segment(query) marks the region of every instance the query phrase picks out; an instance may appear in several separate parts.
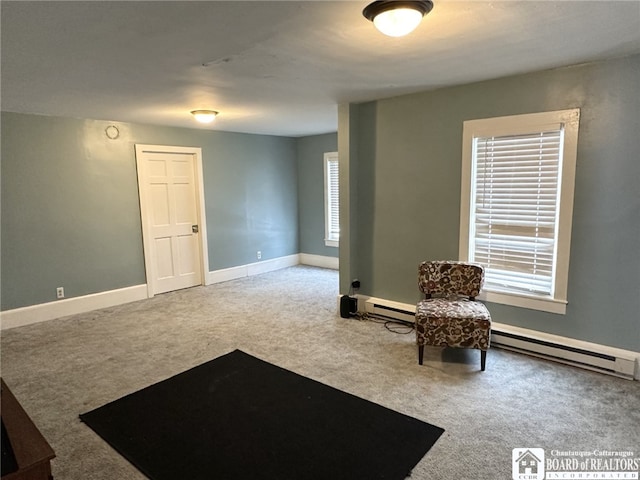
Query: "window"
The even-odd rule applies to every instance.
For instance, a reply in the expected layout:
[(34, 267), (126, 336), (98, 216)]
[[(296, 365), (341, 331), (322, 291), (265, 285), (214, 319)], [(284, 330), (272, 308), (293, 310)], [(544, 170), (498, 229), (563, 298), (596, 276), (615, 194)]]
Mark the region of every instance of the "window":
[(325, 213), (325, 246), (339, 247), (339, 173), (338, 152), (329, 152), (324, 154)]
[(460, 253), (460, 259), (482, 264), (485, 268), (485, 283), (481, 298), (489, 301), (563, 314), (566, 310), (572, 211), (579, 117), (579, 109), (476, 120), (464, 121)]

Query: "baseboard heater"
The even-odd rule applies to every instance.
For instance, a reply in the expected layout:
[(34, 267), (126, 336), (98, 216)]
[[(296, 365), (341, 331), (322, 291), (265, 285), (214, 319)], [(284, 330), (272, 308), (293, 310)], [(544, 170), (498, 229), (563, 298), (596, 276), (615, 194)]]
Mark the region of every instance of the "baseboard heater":
[(606, 347), (586, 349), (548, 340), (536, 338), (515, 333), (504, 331), (499, 328), (492, 328), (492, 346), (527, 354), (571, 365), (628, 379), (634, 379), (637, 359), (631, 352), (620, 354), (613, 352), (617, 349), (610, 349)]
[[(492, 329), (492, 347), (496, 347), (587, 369), (628, 379), (639, 379), (640, 371), (636, 371), (639, 354), (638, 353), (595, 344), (498, 323), (494, 322)], [(363, 310), (369, 314), (413, 324), (415, 319), (415, 307), (409, 305), (376, 298), (358, 296), (359, 310)]]
[(415, 325), (415, 312), (408, 311), (403, 309), (377, 303), (367, 301), (365, 310), (368, 314), (376, 316), (384, 319), (388, 319), (412, 325)]

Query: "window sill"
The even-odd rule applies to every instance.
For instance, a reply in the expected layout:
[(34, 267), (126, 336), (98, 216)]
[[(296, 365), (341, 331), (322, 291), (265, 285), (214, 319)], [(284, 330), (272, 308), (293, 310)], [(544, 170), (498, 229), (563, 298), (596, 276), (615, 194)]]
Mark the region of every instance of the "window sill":
[(479, 295), (477, 299), (484, 301), (501, 304), (524, 308), (548, 312), (562, 315), (566, 314), (566, 309), (567, 301), (552, 298), (536, 297), (483, 290)]
[(339, 241), (335, 240), (329, 240), (325, 239), (325, 246), (332, 247), (339, 247)]

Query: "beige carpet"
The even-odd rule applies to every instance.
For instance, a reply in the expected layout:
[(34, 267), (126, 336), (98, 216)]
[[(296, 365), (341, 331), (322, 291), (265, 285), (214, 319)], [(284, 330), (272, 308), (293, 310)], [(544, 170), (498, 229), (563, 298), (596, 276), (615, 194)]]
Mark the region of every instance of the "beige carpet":
[(238, 280), (160, 295), (152, 299), (1, 332), (1, 374), (58, 454), (53, 463), (55, 480), (143, 479), (142, 475), (79, 420), (77, 415), (237, 348), (295, 372), (444, 428), (445, 433), (414, 470), (411, 479), (512, 479), (512, 448), (523, 447), (578, 451), (609, 450), (631, 450), (640, 459), (640, 382), (633, 382), (496, 349), (489, 350), (486, 372), (480, 372), (478, 351), (427, 349), (424, 367), (417, 364), (414, 334), (394, 334), (378, 323), (340, 318), (337, 312), (338, 277), (336, 271), (300, 266)]

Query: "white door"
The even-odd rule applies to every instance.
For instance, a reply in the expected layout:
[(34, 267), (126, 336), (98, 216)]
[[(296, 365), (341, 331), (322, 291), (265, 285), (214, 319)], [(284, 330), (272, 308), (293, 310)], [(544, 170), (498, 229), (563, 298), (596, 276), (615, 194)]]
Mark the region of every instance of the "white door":
[(201, 149), (197, 148), (136, 145), (136, 153), (147, 279), (149, 296), (157, 294), (203, 284), (204, 275), (206, 271), (206, 256), (204, 220), (204, 206), (202, 188)]

